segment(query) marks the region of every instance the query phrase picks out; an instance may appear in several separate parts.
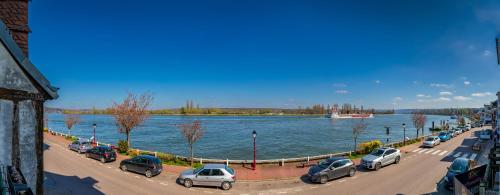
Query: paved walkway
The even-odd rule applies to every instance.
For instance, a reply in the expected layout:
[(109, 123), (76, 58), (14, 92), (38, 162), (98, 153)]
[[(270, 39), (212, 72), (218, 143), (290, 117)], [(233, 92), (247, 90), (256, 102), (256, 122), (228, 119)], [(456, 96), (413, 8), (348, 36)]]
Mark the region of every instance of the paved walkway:
[[(237, 174), (237, 180), (242, 181), (252, 181), (275, 180), (282, 180), (300, 177), (308, 173), (309, 167), (302, 168), (300, 165), (302, 163), (286, 163), (283, 167), (275, 164), (263, 165), (257, 165), (256, 170), (252, 170), (250, 165), (245, 165), (235, 164), (231, 165)], [(168, 165), (164, 165), (164, 171), (168, 173), (178, 175), (183, 171), (190, 168), (189, 167)], [(49, 133), (44, 133), (45, 138), (63, 145), (67, 145), (71, 142), (65, 139), (61, 136), (56, 136)], [(400, 148), (403, 154), (404, 153), (419, 147), (422, 144), (417, 143), (412, 145), (411, 145)], [(118, 161), (129, 158), (128, 156), (119, 154), (118, 153), (117, 160)], [(354, 164), (359, 164), (361, 159), (354, 159)], [(317, 161), (311, 161), (312, 164), (317, 163)]]

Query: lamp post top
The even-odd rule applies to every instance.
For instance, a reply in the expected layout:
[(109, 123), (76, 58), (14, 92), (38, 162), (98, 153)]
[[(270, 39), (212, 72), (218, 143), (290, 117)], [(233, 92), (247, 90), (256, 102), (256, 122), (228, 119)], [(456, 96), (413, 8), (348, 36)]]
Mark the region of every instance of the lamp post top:
[(256, 138), (257, 134), (257, 133), (254, 129), (252, 133), (253, 138)]

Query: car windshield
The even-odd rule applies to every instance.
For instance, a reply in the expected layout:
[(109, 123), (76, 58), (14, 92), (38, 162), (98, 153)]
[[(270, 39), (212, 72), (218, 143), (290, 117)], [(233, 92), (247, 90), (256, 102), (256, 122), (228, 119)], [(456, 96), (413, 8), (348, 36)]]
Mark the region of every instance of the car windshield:
[(193, 172), (195, 174), (197, 174), (201, 169), (202, 171), (203, 167), (199, 167), (201, 168), (194, 169)]
[(324, 168), (326, 168), (330, 166), (332, 162), (327, 160), (324, 160), (319, 163), (319, 167)]
[(430, 137), (426, 138), (426, 141), (433, 141), (435, 139), (433, 137)]
[(375, 149), (375, 151), (371, 153), (371, 155), (378, 156), (380, 156), (384, 154), (384, 150), (377, 149), (376, 151)]
[(465, 172), (467, 167), (467, 162), (461, 160), (459, 161), (454, 161), (450, 167), (450, 171), (452, 172), (459, 173)]
[(438, 135), (440, 136), (444, 136), (448, 133), (442, 132)]

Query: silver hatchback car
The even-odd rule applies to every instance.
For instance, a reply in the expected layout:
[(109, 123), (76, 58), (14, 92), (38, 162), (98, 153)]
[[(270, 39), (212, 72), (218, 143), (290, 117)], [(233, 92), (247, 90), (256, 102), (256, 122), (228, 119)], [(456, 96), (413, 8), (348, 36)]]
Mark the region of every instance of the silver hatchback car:
[(88, 150), (92, 149), (93, 148), (90, 142), (83, 140), (77, 140), (68, 145), (68, 148), (71, 150), (73, 150), (79, 153), (84, 153)]
[(382, 166), (388, 165), (394, 163), (394, 164), (398, 164), (400, 160), (401, 156), (400, 150), (393, 148), (387, 147), (383, 147), (381, 148), (375, 149), (372, 153), (362, 158), (361, 163), (362, 166), (369, 169), (379, 170)]
[(205, 164), (204, 166), (197, 169), (191, 169), (184, 171), (180, 174), (178, 179), (179, 183), (183, 185), (188, 188), (192, 187), (193, 185), (204, 186), (215, 186), (220, 187), (224, 190), (229, 190), (232, 186), (236, 179), (234, 170), (224, 164)]

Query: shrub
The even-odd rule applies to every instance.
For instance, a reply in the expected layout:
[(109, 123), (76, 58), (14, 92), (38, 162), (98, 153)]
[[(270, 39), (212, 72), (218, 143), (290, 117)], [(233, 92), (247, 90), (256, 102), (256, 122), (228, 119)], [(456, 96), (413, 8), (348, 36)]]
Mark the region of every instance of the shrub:
[(43, 132), (48, 132), (48, 128), (44, 127), (46, 128), (43, 128)]
[(127, 152), (128, 150), (128, 144), (126, 140), (119, 140), (118, 143), (118, 147), (117, 149), (119, 153), (123, 153), (122, 154)]
[(77, 140), (78, 139), (74, 136), (65, 136), (65, 139), (73, 142)]
[(382, 144), (382, 142), (378, 140), (373, 140), (375, 141), (364, 142), (360, 144), (360, 148), (362, 153), (365, 154), (371, 153), (374, 149), (379, 148)]

